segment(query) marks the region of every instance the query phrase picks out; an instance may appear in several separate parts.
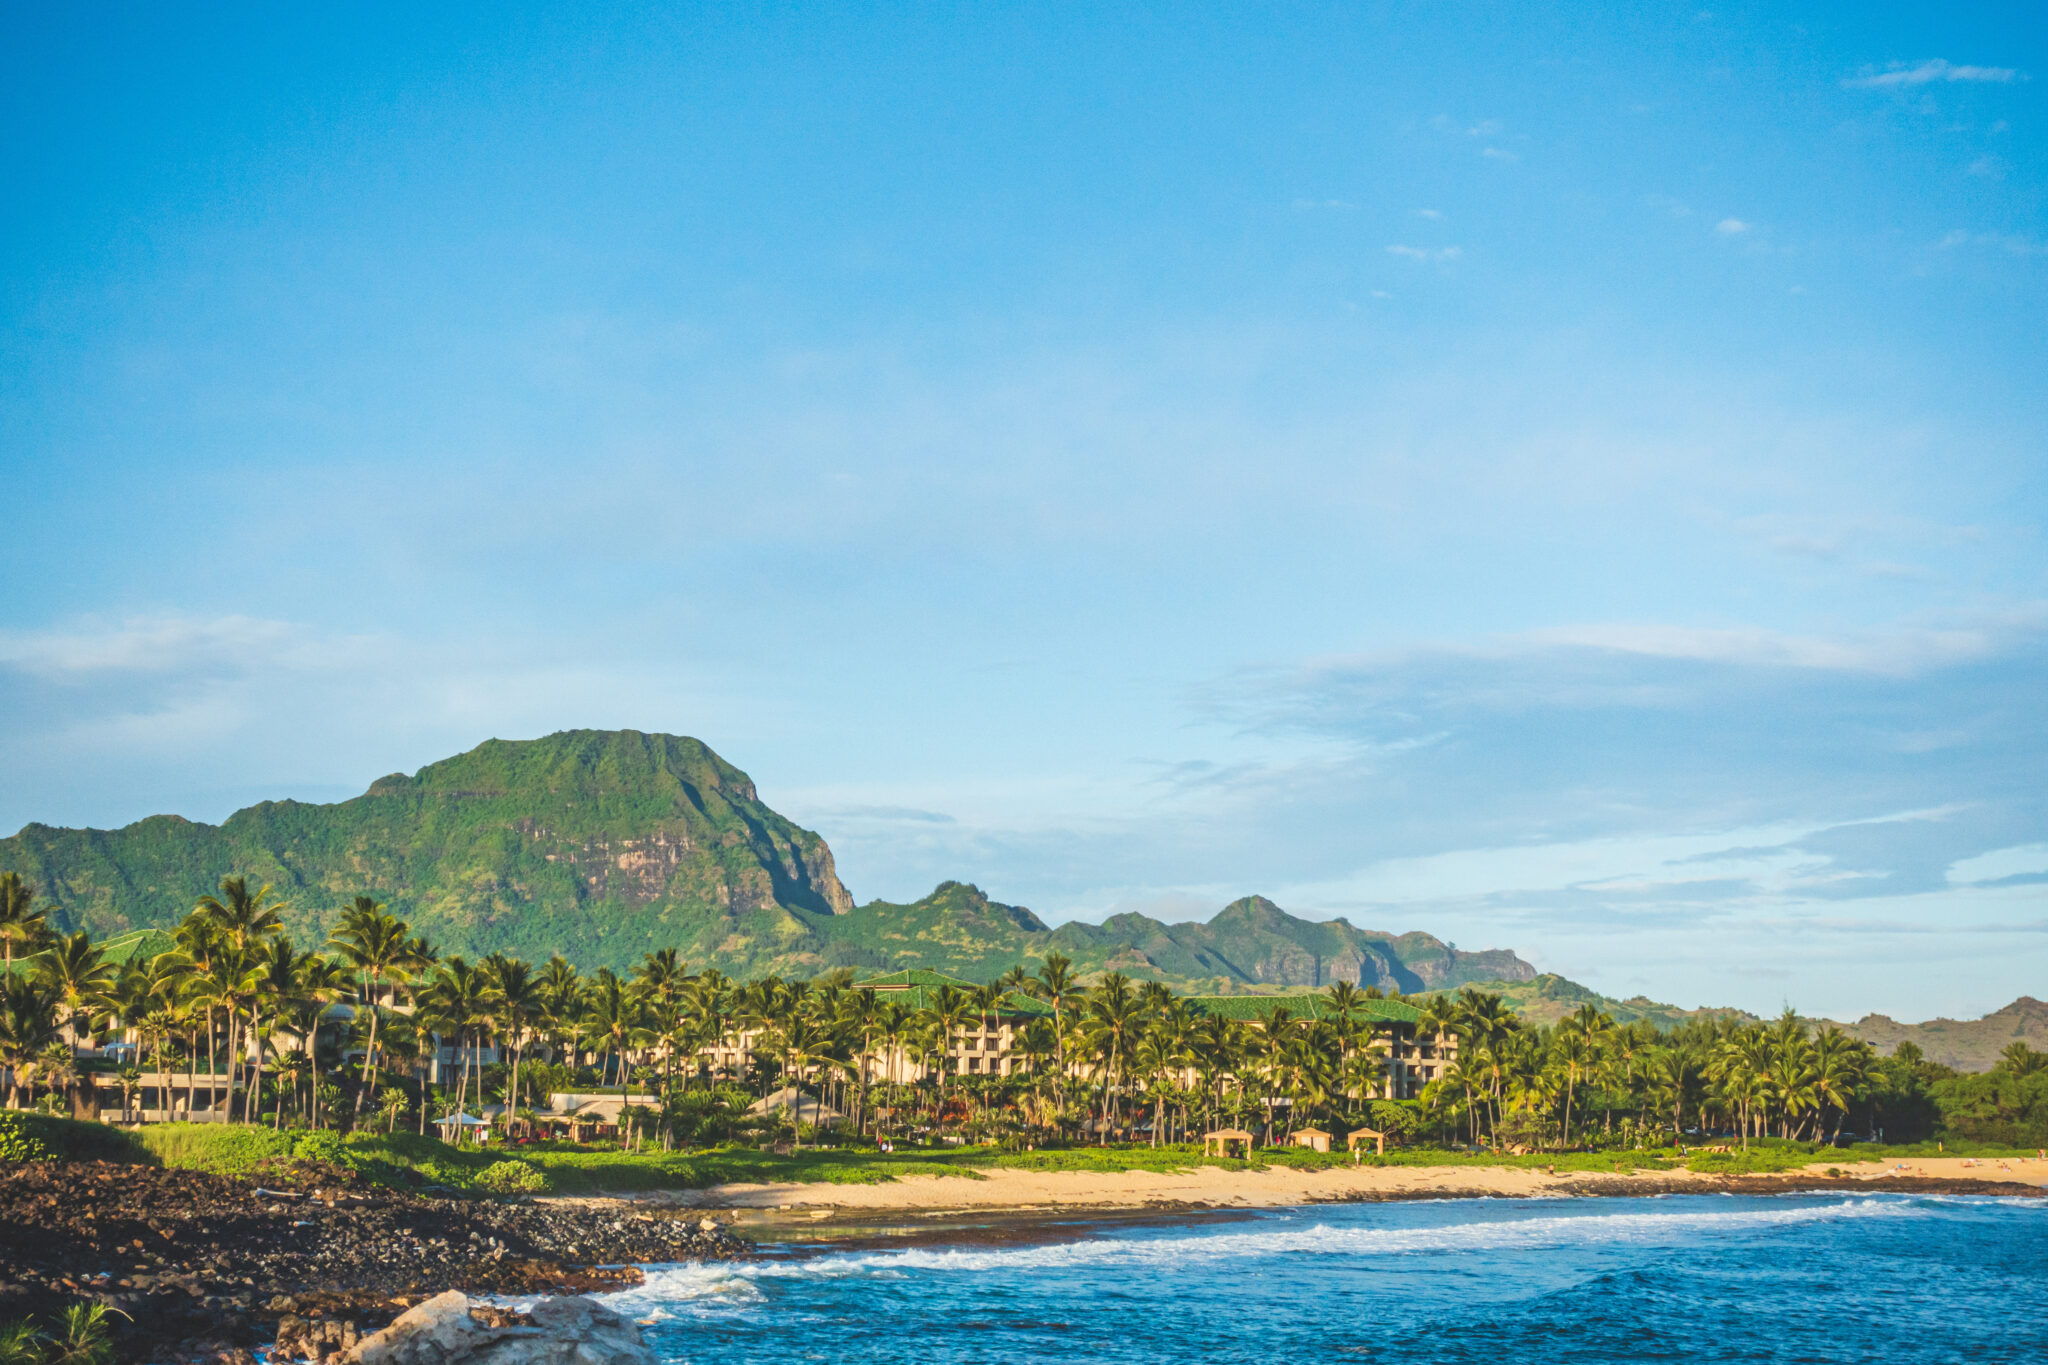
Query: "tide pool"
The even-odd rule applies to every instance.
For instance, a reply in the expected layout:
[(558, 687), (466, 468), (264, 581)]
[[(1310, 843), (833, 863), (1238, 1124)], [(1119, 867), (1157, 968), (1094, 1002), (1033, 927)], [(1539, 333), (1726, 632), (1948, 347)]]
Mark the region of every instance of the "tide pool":
[(1107, 1228), (1053, 1244), (785, 1254), (750, 1263), (650, 1268), (646, 1285), (606, 1298), (623, 1313), (653, 1323), (646, 1331), (664, 1360), (700, 1365), (740, 1362), (992, 1362), (1337, 1361), (1582, 1365), (1628, 1362), (2048, 1362), (2048, 1207), (2037, 1201), (1876, 1194), (1406, 1203), (1271, 1210), (1228, 1221)]

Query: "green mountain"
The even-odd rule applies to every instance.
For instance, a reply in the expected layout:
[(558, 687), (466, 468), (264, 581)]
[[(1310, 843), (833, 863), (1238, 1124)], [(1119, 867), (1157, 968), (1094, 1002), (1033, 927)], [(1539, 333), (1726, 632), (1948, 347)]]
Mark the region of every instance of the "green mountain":
[(1450, 988), (1475, 980), (1528, 981), (1535, 971), (1509, 951), (1461, 952), (1426, 934), (1393, 935), (1293, 917), (1261, 896), (1236, 901), (1207, 922), (1168, 924), (1135, 913), (1052, 929), (1028, 910), (991, 901), (976, 886), (948, 881), (917, 902), (852, 904), (823, 840), (763, 806), (749, 778), (695, 739), (630, 732), (569, 731), (533, 741), (490, 741), (463, 755), (375, 782), (363, 796), (331, 805), (271, 801), (237, 812), (218, 827), (160, 815), (111, 832), (30, 825), (0, 844), (0, 870), (19, 870), (55, 908), (58, 925), (108, 935), (172, 925), (228, 873), (269, 882), (291, 903), (286, 922), (300, 942), (320, 941), (338, 908), (359, 892), (381, 899), (445, 952), (477, 955), (497, 949), (536, 961), (557, 950), (586, 968), (627, 966), (653, 947), (676, 946), (695, 967), (715, 966), (736, 976), (923, 967), (983, 980), (1063, 951), (1085, 975), (1111, 970), (1213, 992), (1326, 986), (1340, 980), (1397, 991)]
[(226, 874), (272, 883), (291, 905), (286, 922), (301, 942), (322, 939), (337, 907), (361, 892), (381, 899), (445, 951), (479, 954), (496, 949), (540, 959), (557, 950), (588, 966), (621, 965), (668, 944), (746, 969), (775, 959), (811, 934), (810, 923), (852, 908), (825, 842), (761, 804), (751, 780), (694, 739), (626, 732), (571, 731), (530, 742), (489, 741), (466, 754), (375, 782), (363, 796), (332, 805), (269, 801), (237, 812), (219, 827), (160, 815), (114, 831), (61, 829), (34, 823), (0, 844), (0, 870), (18, 870), (55, 906), (58, 926), (105, 934), (173, 924)]
[[(2048, 1004), (2026, 995), (2008, 1005), (1973, 1021), (1939, 1018), (1916, 1024), (1902, 1024), (1882, 1014), (1870, 1014), (1852, 1023), (1816, 1018), (1805, 1021), (1813, 1027), (1833, 1023), (1848, 1035), (1871, 1043), (1881, 1055), (1891, 1055), (1901, 1043), (1913, 1042), (1930, 1062), (1968, 1072), (1986, 1072), (1998, 1061), (2000, 1052), (2015, 1041), (2048, 1052)], [(1501, 995), (1507, 1008), (1531, 1024), (1551, 1025), (1590, 1002), (1620, 1024), (1647, 1020), (1665, 1031), (1692, 1021), (1728, 1019), (1740, 1023), (1757, 1023), (1758, 1016), (1736, 1008), (1704, 1007), (1690, 1010), (1636, 996), (1624, 1000), (1608, 997), (1553, 973), (1526, 980), (1475, 982), (1481, 989)]]
[(1666, 1031), (1693, 1020), (1728, 1018), (1742, 1023), (1755, 1022), (1756, 1016), (1737, 1009), (1710, 1007), (1689, 1010), (1673, 1005), (1656, 1002), (1640, 995), (1626, 999), (1611, 998), (1556, 974), (1546, 973), (1525, 978), (1474, 982), (1482, 989), (1502, 996), (1505, 1006), (1528, 1024), (1553, 1025), (1585, 1004), (1593, 1004), (1616, 1022), (1626, 1024), (1646, 1020)]
[(1339, 981), (1403, 991), (1454, 987), (1474, 980), (1534, 977), (1534, 969), (1508, 951), (1461, 952), (1426, 934), (1393, 935), (1357, 929), (1344, 920), (1317, 922), (1293, 917), (1265, 897), (1244, 897), (1205, 922), (1166, 923), (1138, 914), (1115, 915), (1100, 925), (1073, 922), (1051, 930), (1030, 910), (991, 901), (975, 886), (949, 882), (914, 904), (871, 902), (822, 928), (835, 946), (834, 961), (930, 969), (986, 980), (1017, 964), (1033, 967), (1054, 951), (1065, 953), (1085, 976), (1110, 971), (1214, 992), (1327, 986)]

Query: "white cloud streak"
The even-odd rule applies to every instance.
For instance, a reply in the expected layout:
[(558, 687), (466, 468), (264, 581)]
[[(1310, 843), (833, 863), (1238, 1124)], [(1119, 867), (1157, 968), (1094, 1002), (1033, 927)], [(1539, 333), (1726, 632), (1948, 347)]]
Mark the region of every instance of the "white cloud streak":
[(1921, 86), (1933, 83), (1969, 82), (1980, 83), (2009, 83), (2020, 78), (2016, 69), (1951, 63), (1943, 59), (1931, 59), (1912, 65), (1894, 63), (1882, 71), (1870, 71), (1842, 82), (1847, 89), (1884, 89)]
[(1459, 259), (1462, 255), (1462, 249), (1456, 246), (1430, 248), (1396, 244), (1387, 246), (1386, 250), (1388, 254), (1404, 259), (1427, 263), (1447, 263)]

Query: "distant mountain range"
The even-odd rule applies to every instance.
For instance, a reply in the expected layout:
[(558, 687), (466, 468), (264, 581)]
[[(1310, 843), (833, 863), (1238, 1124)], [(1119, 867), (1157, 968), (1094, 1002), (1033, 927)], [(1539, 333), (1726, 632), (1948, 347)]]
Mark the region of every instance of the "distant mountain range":
[[(1890, 1055), (1900, 1043), (1912, 1042), (1928, 1061), (1966, 1071), (1988, 1071), (2005, 1048), (2017, 1040), (2039, 1051), (2048, 1051), (2048, 1003), (2024, 995), (2011, 1004), (1975, 1020), (1936, 1019), (1917, 1024), (1902, 1024), (1882, 1014), (1871, 1014), (1852, 1022), (1813, 1019), (1810, 1024), (1836, 1023), (1845, 1033), (1871, 1043), (1881, 1054)], [(1687, 1010), (1638, 996), (1627, 999), (1610, 998), (1555, 974), (1542, 974), (1525, 980), (1480, 983), (1483, 989), (1501, 994), (1508, 1008), (1531, 1023), (1551, 1024), (1590, 1002), (1621, 1024), (1645, 1019), (1666, 1030), (1692, 1020), (1719, 1018), (1751, 1023), (1758, 1017), (1739, 1009), (1711, 1007)]]
[(557, 951), (586, 968), (628, 966), (651, 948), (677, 946), (692, 964), (737, 975), (812, 975), (833, 968), (929, 967), (980, 980), (1063, 951), (1084, 974), (1113, 970), (1208, 991), (1329, 985), (1340, 980), (1397, 991), (1450, 988), (1478, 980), (1529, 982), (1536, 971), (1510, 951), (1461, 952), (1425, 933), (1395, 935), (1295, 917), (1256, 895), (1232, 903), (1206, 923), (1165, 923), (1135, 913), (1052, 929), (1027, 909), (991, 901), (975, 886), (949, 881), (915, 903), (855, 902), (838, 879), (827, 843), (762, 804), (750, 779), (695, 739), (630, 731), (567, 731), (535, 741), (490, 741), (465, 754), (375, 782), (364, 795), (338, 803), (266, 802), (237, 812), (217, 827), (165, 814), (113, 831), (30, 825), (0, 843), (0, 870), (20, 871), (56, 909), (57, 923), (103, 935), (174, 924), (226, 874), (270, 882), (290, 903), (286, 923), (303, 943), (322, 939), (338, 907), (360, 892), (380, 898), (446, 953), (505, 952), (538, 961)]

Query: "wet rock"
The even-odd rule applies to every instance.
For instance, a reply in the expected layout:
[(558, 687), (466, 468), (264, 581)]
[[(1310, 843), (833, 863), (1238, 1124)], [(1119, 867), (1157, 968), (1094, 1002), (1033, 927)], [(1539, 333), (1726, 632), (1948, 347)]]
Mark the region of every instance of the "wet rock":
[(364, 1340), (340, 1365), (573, 1365), (652, 1365), (654, 1358), (634, 1325), (593, 1300), (580, 1297), (549, 1297), (538, 1300), (527, 1315), (508, 1314), (501, 1310), (473, 1311), (467, 1296), (452, 1290), (411, 1309), (384, 1330)]
[[(119, 1358), (173, 1365), (252, 1346), (285, 1317), (382, 1325), (411, 1303), (453, 1287), (475, 1293), (518, 1295), (592, 1293), (637, 1283), (632, 1263), (720, 1259), (746, 1253), (746, 1244), (702, 1215), (656, 1216), (617, 1206), (457, 1199), (365, 1186), (348, 1189), (330, 1212), (324, 1200), (278, 1198), (292, 1177), (272, 1170), (255, 1181), (156, 1167), (78, 1162), (0, 1164), (0, 1228), (35, 1228), (35, 1238), (0, 1236), (0, 1321), (32, 1315), (48, 1321), (81, 1299), (113, 1300), (125, 1315), (111, 1318)], [(279, 1360), (333, 1360), (347, 1348), (321, 1337), (308, 1343), (326, 1352), (281, 1352)], [(341, 1188), (347, 1176), (330, 1172), (319, 1177), (322, 1190)]]

